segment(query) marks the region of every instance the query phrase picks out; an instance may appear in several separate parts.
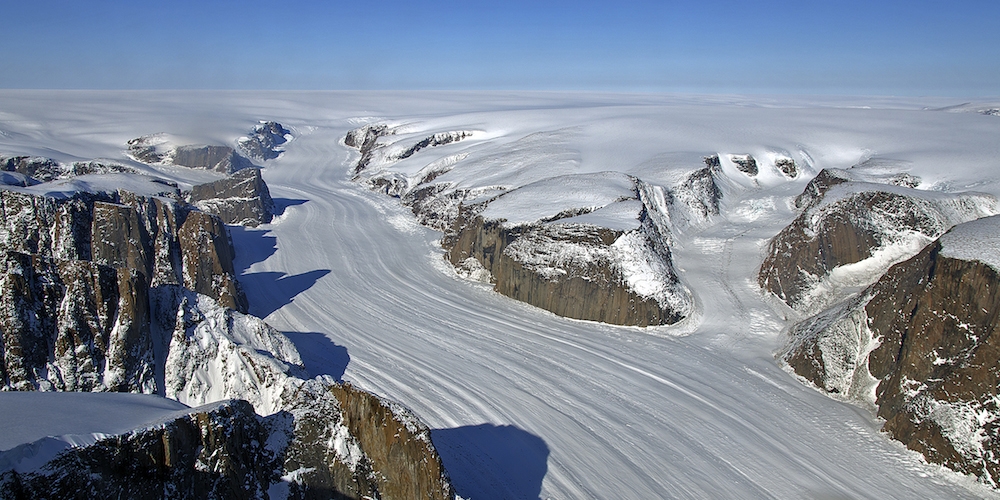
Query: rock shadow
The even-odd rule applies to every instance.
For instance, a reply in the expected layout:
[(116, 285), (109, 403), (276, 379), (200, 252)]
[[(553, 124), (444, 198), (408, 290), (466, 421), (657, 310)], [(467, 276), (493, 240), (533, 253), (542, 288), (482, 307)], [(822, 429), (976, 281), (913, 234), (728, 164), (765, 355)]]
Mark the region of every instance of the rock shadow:
[(541, 491), (542, 482), (547, 472), (548, 446), (540, 437), (510, 425), (483, 424), (447, 429), (435, 429), (431, 431), (432, 439), (459, 495), (479, 500), (500, 499), (538, 499)]
[(271, 313), (292, 302), (295, 297), (304, 291), (312, 287), (318, 280), (332, 271), (328, 269), (319, 269), (295, 275), (291, 275), (281, 272), (268, 272), (246, 273), (239, 276), (238, 280), (247, 296), (249, 304), (249, 313), (260, 318), (265, 318)]
[(277, 198), (272, 198), (274, 203), (273, 216), (277, 217), (283, 215), (285, 211), (288, 207), (301, 205), (309, 201), (305, 199)]
[(269, 230), (252, 228), (236, 225), (228, 225), (229, 233), (232, 240), (235, 252), (234, 266), (238, 275), (254, 264), (265, 261), (277, 251), (277, 237), (271, 234)]
[(350, 361), (350, 357), (347, 348), (336, 344), (325, 333), (315, 332), (281, 332), (292, 341), (299, 353), (308, 375), (311, 378), (322, 375), (329, 375), (339, 382), (343, 382), (343, 376)]

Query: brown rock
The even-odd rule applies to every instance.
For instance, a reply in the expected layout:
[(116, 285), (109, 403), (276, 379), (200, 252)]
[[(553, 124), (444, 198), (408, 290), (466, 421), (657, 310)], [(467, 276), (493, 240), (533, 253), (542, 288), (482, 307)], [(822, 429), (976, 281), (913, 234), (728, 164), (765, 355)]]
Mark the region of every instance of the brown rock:
[[(878, 416), (886, 420), (883, 429), (908, 447), (922, 453), (928, 461), (980, 477), (984, 481), (995, 486), (1000, 480), (1000, 423), (997, 397), (1000, 375), (1000, 273), (983, 262), (941, 256), (941, 244), (935, 241), (915, 256), (890, 268), (881, 279), (848, 303), (814, 317), (793, 329), (794, 342), (783, 359), (800, 375), (828, 391), (845, 387), (843, 374), (854, 362), (854, 374), (870, 376), (877, 386), (873, 394)], [(835, 360), (853, 350), (855, 355), (846, 357), (838, 368)], [(851, 332), (862, 335), (858, 342), (852, 341)], [(853, 348), (867, 343), (871, 350)]]
[(193, 187), (187, 200), (203, 211), (216, 215), (226, 223), (255, 227), (262, 223), (267, 223), (271, 221), (274, 208), (274, 204), (266, 184), (261, 177), (259, 168), (248, 168), (239, 171), (225, 179)]
[(183, 265), (182, 270), (184, 288), (213, 297), (221, 304), (241, 312), (246, 312), (248, 307), (245, 295), (236, 280), (233, 266), (234, 250), (227, 231), (221, 220), (209, 214), (195, 211), (190, 213), (178, 231), (178, 238)]

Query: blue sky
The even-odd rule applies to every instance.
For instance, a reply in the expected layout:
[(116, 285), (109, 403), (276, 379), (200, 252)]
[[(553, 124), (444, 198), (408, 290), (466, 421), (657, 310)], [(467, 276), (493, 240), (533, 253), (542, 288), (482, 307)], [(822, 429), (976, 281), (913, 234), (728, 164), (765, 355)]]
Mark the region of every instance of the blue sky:
[(740, 93), (791, 93), (966, 96), (1000, 96), (1000, 2), (996, 1), (823, 1), (800, 0), (659, 2), (523, 1), (487, 2), (478, 0), (425, 2), (363, 1), (101, 1), (0, 0), (3, 29), (0, 47), (0, 88), (394, 89), (509, 89)]

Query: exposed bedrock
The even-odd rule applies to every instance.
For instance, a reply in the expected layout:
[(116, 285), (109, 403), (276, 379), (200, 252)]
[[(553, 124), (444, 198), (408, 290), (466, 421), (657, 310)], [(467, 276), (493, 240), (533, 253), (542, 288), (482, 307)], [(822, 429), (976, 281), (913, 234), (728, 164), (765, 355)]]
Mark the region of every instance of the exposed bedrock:
[(915, 253), (923, 244), (941, 235), (953, 225), (997, 213), (997, 201), (990, 195), (973, 193), (957, 194), (934, 193), (903, 187), (850, 181), (835, 171), (823, 170), (796, 200), (797, 205), (805, 207), (803, 213), (771, 240), (758, 275), (758, 283), (765, 290), (774, 294), (793, 308), (808, 307), (813, 299), (810, 295), (836, 268), (865, 261), (881, 251), (889, 250), (886, 260), (899, 260)]
[(267, 186), (261, 177), (260, 168), (248, 168), (239, 171), (224, 179), (209, 183), (193, 186), (187, 200), (201, 210), (217, 216), (225, 223), (253, 227), (272, 221), (274, 204)]
[[(675, 323), (683, 318), (684, 310), (666, 307), (653, 298), (642, 296), (626, 285), (625, 279), (618, 267), (612, 246), (627, 233), (596, 226), (577, 224), (539, 224), (510, 228), (497, 221), (488, 221), (470, 212), (458, 218), (455, 231), (442, 240), (451, 263), (457, 267), (469, 265), (467, 259), (472, 258), (491, 274), (498, 292), (566, 317), (626, 325), (649, 326)], [(638, 231), (632, 231), (634, 237), (644, 240)]]
[(80, 193), (66, 200), (9, 191), (0, 191), (0, 214), (4, 218), (0, 230), (0, 248), (15, 252), (34, 254), (59, 260), (86, 260), (117, 268), (127, 268), (146, 277), (151, 287), (163, 284), (181, 284), (194, 291), (208, 295), (237, 310), (246, 311), (246, 299), (235, 279), (233, 264), (234, 250), (224, 224), (216, 217), (166, 199), (139, 196), (126, 192), (96, 194)]
[[(975, 476), (996, 487), (1000, 477), (1000, 410), (997, 392), (1000, 382), (1000, 275), (994, 266), (973, 258), (951, 257), (941, 241), (936, 241), (908, 260), (895, 265), (874, 284), (849, 301), (802, 322), (791, 330), (791, 344), (781, 358), (798, 374), (825, 391), (877, 408), (877, 415), (885, 420), (884, 431), (932, 461)], [(994, 249), (1000, 246), (1000, 238), (994, 233), (989, 243)]]
[(238, 153), (232, 147), (215, 145), (176, 145), (171, 137), (166, 134), (152, 134), (127, 141), (128, 153), (139, 162), (154, 164), (164, 163), (199, 169), (206, 169), (228, 174), (253, 166), (252, 162)]
[(279, 123), (272, 121), (267, 121), (258, 124), (254, 127), (249, 136), (245, 137), (241, 137), (238, 141), (239, 147), (248, 157), (264, 161), (278, 158), (283, 151), (282, 147), (291, 137), (291, 133)]
[(201, 146), (187, 145), (177, 147), (172, 153), (172, 163), (176, 165), (212, 170), (228, 174), (242, 169), (251, 167), (252, 163), (228, 146)]
[(91, 445), (68, 449), (38, 471), (25, 473), (8, 471), (0, 475), (0, 497), (12, 499), (47, 498), (120, 498), (143, 499), (174, 498), (221, 498), (244, 499), (265, 498), (270, 484), (278, 479), (274, 453), (266, 449), (268, 429), (246, 401), (230, 401), (197, 410), (153, 427), (103, 439)]

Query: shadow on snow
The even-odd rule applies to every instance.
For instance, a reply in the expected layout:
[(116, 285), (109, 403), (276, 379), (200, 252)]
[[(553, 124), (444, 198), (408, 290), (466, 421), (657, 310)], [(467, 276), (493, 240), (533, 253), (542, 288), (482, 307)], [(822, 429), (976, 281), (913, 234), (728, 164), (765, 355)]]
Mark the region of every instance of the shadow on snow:
[(448, 429), (435, 429), (431, 431), (433, 442), (458, 494), (464, 497), (478, 500), (501, 499), (539, 499), (543, 479), (547, 472), (548, 445), (539, 437), (511, 425), (482, 424)]
[(349, 363), (350, 359), (347, 348), (336, 344), (325, 333), (313, 332), (281, 332), (292, 341), (299, 353), (308, 375), (311, 378), (322, 375), (329, 375), (339, 382), (343, 381), (343, 375)]
[(282, 216), (288, 207), (302, 205), (308, 201), (304, 199), (277, 198), (273, 198), (274, 208), (272, 212), (275, 217)]

